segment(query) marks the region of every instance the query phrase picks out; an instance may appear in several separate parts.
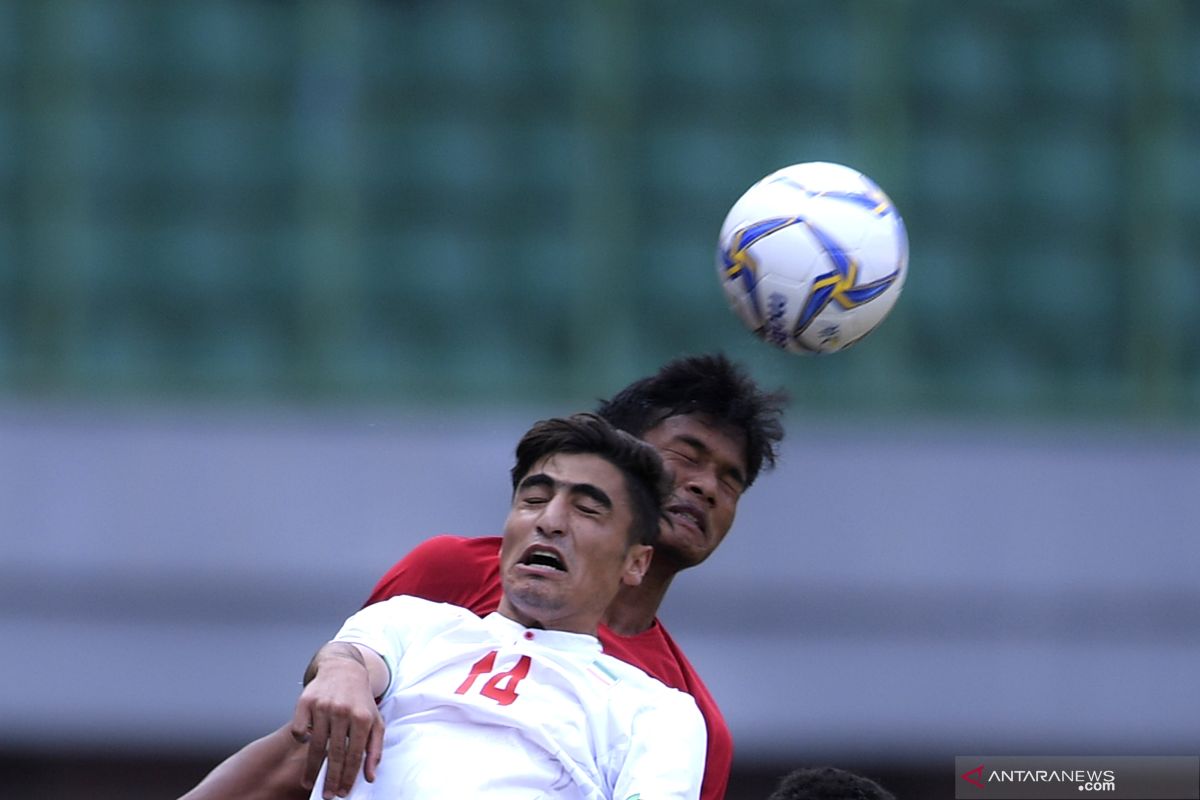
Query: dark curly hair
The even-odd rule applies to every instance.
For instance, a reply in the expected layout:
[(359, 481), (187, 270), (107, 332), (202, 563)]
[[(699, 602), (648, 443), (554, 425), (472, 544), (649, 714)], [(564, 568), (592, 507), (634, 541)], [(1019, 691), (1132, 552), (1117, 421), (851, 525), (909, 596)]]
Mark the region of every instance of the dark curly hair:
[(622, 473), (632, 503), (633, 521), (630, 542), (653, 545), (657, 541), (660, 519), (664, 516), (663, 506), (674, 485), (656, 449), (628, 433), (619, 430), (597, 414), (581, 413), (564, 418), (556, 418), (539, 421), (528, 430), (516, 447), (516, 459), (510, 473), (514, 492), (535, 463), (548, 456), (560, 453), (594, 454), (608, 461)]
[(767, 800), (896, 800), (892, 794), (868, 778), (834, 767), (814, 767), (797, 769), (781, 779), (779, 786)]
[(618, 428), (640, 437), (669, 417), (682, 414), (700, 414), (710, 416), (720, 425), (744, 436), (748, 487), (762, 470), (774, 467), (778, 455), (777, 448), (784, 435), (781, 417), (787, 398), (782, 391), (765, 392), (742, 368), (722, 354), (706, 354), (678, 358), (667, 363), (653, 375), (636, 381), (598, 406), (597, 413)]

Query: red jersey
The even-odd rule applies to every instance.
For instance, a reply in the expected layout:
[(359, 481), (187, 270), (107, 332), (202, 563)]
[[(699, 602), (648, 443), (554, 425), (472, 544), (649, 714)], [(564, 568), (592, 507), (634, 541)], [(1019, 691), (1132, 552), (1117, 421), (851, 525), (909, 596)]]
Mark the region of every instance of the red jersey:
[[(371, 594), (368, 605), (400, 594), (413, 595), (434, 601), (451, 603), (464, 607), (481, 616), (497, 610), (501, 595), (499, 572), (500, 537), (469, 538), (454, 536), (438, 536), (419, 545), (385, 574)], [(605, 652), (639, 668), (667, 685), (691, 694), (706, 722), (708, 744), (700, 800), (724, 800), (732, 761), (732, 736), (715, 702), (698, 675), (657, 617), (648, 630), (633, 636), (619, 636), (601, 625), (597, 634)]]

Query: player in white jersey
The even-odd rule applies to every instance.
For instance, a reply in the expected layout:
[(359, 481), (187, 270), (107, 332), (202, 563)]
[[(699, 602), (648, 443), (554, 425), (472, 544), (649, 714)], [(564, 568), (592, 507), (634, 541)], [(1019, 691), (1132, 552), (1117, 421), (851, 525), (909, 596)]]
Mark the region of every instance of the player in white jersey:
[(595, 630), (621, 585), (636, 585), (646, 573), (670, 483), (653, 448), (615, 429), (593, 414), (539, 422), (520, 441), (512, 474), (514, 493), (500, 549), (500, 574), (504, 592), (498, 611), (482, 619), (461, 608), (404, 596), (370, 606), (351, 617), (334, 640), (314, 657), (296, 714), (298, 724), (312, 729), (309, 760), (329, 757), (311, 797), (332, 798), (334, 782), (325, 778), (355, 767), (342, 758), (360, 732), (339, 726), (337, 712), (322, 704), (352, 683), (377, 699), (384, 723), (383, 754), (373, 783), (358, 781), (349, 797), (394, 800), (428, 797), (619, 800), (698, 797), (704, 765), (706, 726), (692, 698), (603, 653)]
[(385, 752), (374, 785), (359, 781), (349, 797), (402, 798), (410, 797), (569, 798), (697, 797), (704, 751), (704, 731), (694, 702), (689, 695), (667, 688), (638, 669), (602, 653), (595, 636), (567, 631), (532, 629), (497, 612), (482, 619), (461, 607), (402, 596), (363, 609), (348, 621), (335, 639), (365, 646), (381, 657), (391, 678), (378, 705), (386, 723)]

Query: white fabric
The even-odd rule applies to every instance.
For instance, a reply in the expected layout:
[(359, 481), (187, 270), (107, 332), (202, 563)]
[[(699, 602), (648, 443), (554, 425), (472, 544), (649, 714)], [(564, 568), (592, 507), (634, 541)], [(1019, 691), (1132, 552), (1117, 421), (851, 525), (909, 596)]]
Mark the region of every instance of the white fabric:
[[(391, 671), (391, 681), (379, 704), (386, 724), (384, 752), (374, 785), (360, 776), (350, 797), (354, 800), (457, 798), (608, 800), (698, 798), (707, 743), (704, 722), (692, 698), (657, 681), (635, 667), (603, 654), (598, 639), (589, 635), (526, 628), (496, 612), (482, 619), (459, 607), (401, 595), (363, 609), (348, 620), (335, 639), (364, 645), (380, 654)], [(528, 673), (513, 684), (513, 677), (494, 678), (520, 665), (522, 656), (528, 656)], [(469, 680), (473, 668), (494, 651), (493, 667)], [(312, 797), (320, 798), (324, 769)]]

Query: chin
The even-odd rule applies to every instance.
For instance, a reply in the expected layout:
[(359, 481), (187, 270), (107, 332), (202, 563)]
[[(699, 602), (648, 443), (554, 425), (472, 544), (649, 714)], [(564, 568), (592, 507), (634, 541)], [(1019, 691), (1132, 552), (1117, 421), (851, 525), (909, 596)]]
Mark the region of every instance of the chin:
[(522, 586), (508, 590), (507, 595), (514, 608), (526, 616), (536, 617), (558, 610), (562, 605), (562, 600), (558, 593), (547, 591), (543, 587), (535, 586)]
[(686, 546), (681, 546), (673, 542), (661, 541), (654, 546), (654, 560), (660, 562), (664, 561), (674, 565), (679, 569), (686, 569), (700, 564), (708, 558), (712, 552)]

